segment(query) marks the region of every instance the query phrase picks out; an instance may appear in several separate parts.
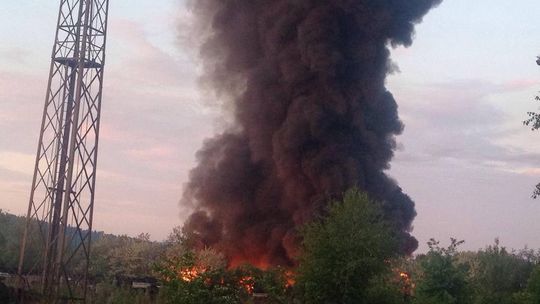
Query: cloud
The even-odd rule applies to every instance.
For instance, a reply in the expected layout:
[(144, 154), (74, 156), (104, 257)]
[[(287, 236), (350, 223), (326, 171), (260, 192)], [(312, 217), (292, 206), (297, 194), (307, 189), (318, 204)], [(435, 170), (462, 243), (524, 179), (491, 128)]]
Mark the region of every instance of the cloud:
[(532, 167), (534, 168), (526, 168), (518, 169), (514, 170), (515, 173), (523, 175), (533, 176), (537, 177), (540, 176), (540, 168), (536, 167)]
[(113, 31), (116, 38), (116, 44), (110, 51), (109, 57), (116, 56), (117, 60), (108, 66), (108, 72), (115, 75), (114, 80), (108, 84), (118, 84), (122, 83), (139, 84), (129, 89), (145, 91), (151, 88), (171, 88), (173, 92), (184, 89), (194, 82), (193, 73), (194, 65), (177, 54), (171, 54), (163, 49), (155, 45), (149, 40), (148, 35), (140, 24), (124, 19), (115, 19), (110, 26)]
[(15, 151), (28, 153), (35, 150), (42, 114), (45, 88), (44, 84), (46, 80), (41, 79), (35, 75), (21, 72), (19, 73), (0, 70), (0, 127), (1, 131), (0, 142), (0, 152), (11, 151)]
[(27, 176), (32, 176), (33, 169), (35, 162), (35, 155), (25, 154), (21, 153), (5, 152), (0, 151), (0, 168)]
[(406, 126), (404, 134), (398, 138), (400, 148), (389, 172), (416, 202), (418, 214), (414, 224), (416, 228), (415, 233), (421, 244), (420, 252), (427, 250), (426, 241), (432, 237), (444, 240), (450, 237), (465, 238), (467, 242), (464, 248), (474, 250), (486, 245), (495, 237), (500, 236), (509, 247), (520, 247), (527, 243), (533, 246), (540, 246), (530, 231), (537, 230), (540, 226), (529, 217), (540, 209), (530, 198), (534, 186), (540, 179), (540, 154), (531, 141), (532, 133), (520, 123), (526, 112), (514, 117), (509, 110), (518, 107), (526, 108), (532, 101), (527, 96), (535, 91), (533, 82), (520, 80), (497, 83), (480, 80), (437, 83), (412, 84), (404, 80), (394, 80), (390, 86), (400, 106), (400, 114)]
[[(149, 230), (157, 239), (165, 237), (169, 230), (180, 222), (178, 203), (183, 183), (189, 170), (193, 165), (196, 151), (206, 136), (213, 132), (215, 111), (201, 106), (195, 78), (196, 65), (183, 55), (175, 53), (174, 41), (156, 40), (145, 31), (144, 22), (135, 22), (116, 17), (110, 25), (102, 114), (96, 194), (96, 229), (134, 234)], [(1, 58), (11, 64), (9, 69), (0, 64), (0, 174), (0, 207), (22, 215), (26, 211), (37, 141), (42, 114), (47, 73), (38, 69), (11, 65), (16, 59)], [(160, 232), (153, 223), (160, 218)], [(99, 219), (116, 219), (110, 223)], [(126, 221), (131, 221), (132, 225), (122, 225)]]
[(497, 84), (480, 81), (461, 81), (449, 83), (426, 84), (421, 86), (396, 86), (394, 89), (400, 103), (400, 113), (405, 123), (406, 127), (404, 135), (399, 138), (401, 148), (397, 155), (396, 162), (433, 162), (445, 160), (452, 160), (462, 162), (468, 165), (483, 166), (498, 168), (502, 170), (509, 170), (515, 166), (531, 165), (540, 163), (540, 153), (528, 151), (526, 142), (516, 146), (502, 143), (506, 137), (511, 137), (518, 133), (526, 132), (526, 128), (520, 128), (520, 120), (513, 124), (508, 124), (509, 119), (513, 119), (507, 112), (493, 101), (494, 97), (501, 98), (518, 90), (529, 87), (530, 82), (520, 80), (502, 84)]
[(143, 160), (154, 160), (160, 158), (168, 158), (174, 155), (174, 148), (169, 146), (160, 145), (156, 146), (142, 149), (133, 149), (125, 151), (128, 156)]
[(1, 56), (6, 60), (15, 64), (23, 64), (27, 63), (27, 59), (31, 56), (29, 56), (31, 52), (21, 47), (8, 47), (10, 48), (1, 49), (0, 52), (0, 56)]

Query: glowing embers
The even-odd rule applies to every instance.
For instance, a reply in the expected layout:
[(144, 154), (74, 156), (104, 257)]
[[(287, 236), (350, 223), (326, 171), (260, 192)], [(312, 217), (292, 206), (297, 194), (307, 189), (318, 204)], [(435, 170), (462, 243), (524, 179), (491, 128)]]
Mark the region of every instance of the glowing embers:
[(193, 268), (181, 269), (179, 272), (179, 278), (184, 281), (187, 282), (191, 282), (198, 278), (200, 274), (206, 272), (206, 269), (199, 269), (196, 267), (191, 267)]
[(248, 294), (253, 294), (255, 289), (255, 280), (254, 278), (250, 276), (245, 276), (247, 277), (242, 277), (239, 282), (241, 286), (245, 289)]
[[(293, 287), (295, 283), (294, 273), (291, 271), (284, 271), (262, 270), (249, 265), (243, 265), (242, 267), (216, 270), (196, 266), (177, 269), (173, 272), (175, 279), (188, 284), (202, 284), (207, 287), (216, 286), (220, 286), (235, 289), (251, 296), (259, 294), (266, 294), (268, 280), (272, 281), (274, 285), (284, 289), (288, 289)], [(167, 282), (170, 282), (172, 278), (168, 278)]]
[(288, 288), (292, 288), (296, 283), (296, 280), (294, 272), (291, 270), (287, 270), (289, 271), (285, 271), (285, 276), (286, 286), (284, 287)]
[(399, 271), (399, 279), (398, 283), (401, 291), (404, 296), (408, 297), (412, 297), (414, 294), (415, 285), (409, 273), (404, 271)]

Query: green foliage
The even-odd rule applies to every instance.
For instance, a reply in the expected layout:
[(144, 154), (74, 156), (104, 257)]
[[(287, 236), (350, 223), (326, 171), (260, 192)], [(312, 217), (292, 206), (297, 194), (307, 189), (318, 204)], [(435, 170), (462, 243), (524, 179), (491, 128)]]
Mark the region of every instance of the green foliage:
[[(540, 129), (540, 113), (534, 112), (530, 111), (532, 112), (527, 112), (527, 114), (529, 117), (524, 121), (523, 122), (524, 125), (531, 127), (532, 131)], [(540, 101), (540, 96), (535, 96), (535, 100), (538, 101)]]
[[(523, 124), (529, 127), (534, 131), (540, 129), (540, 113), (529, 111), (531, 112), (527, 112), (528, 117), (529, 118), (524, 121), (523, 120)], [(537, 184), (534, 191), (532, 195), (533, 198), (536, 199), (540, 196), (540, 184)], [(535, 96), (535, 101), (540, 101), (540, 96)]]
[[(1, 249), (5, 248), (6, 240), (1, 231), (0, 232), (0, 249)], [(7, 269), (6, 264), (3, 259), (4, 258), (2, 254), (0, 254), (0, 269), (5, 269), (6, 267)]]
[[(15, 272), (17, 269), (19, 254), (20, 241), (24, 230), (25, 222), (25, 218), (9, 214), (0, 209), (0, 272)], [(30, 245), (29, 249), (30, 252), (35, 251), (35, 246)]]
[(512, 295), (511, 304), (540, 304), (540, 265), (536, 265), (533, 271), (532, 271), (528, 280), (527, 289), (517, 292)]
[(536, 304), (540, 303), (540, 302), (535, 301), (535, 299), (527, 292), (523, 291), (517, 293), (512, 296), (512, 303), (517, 304)]
[(490, 303), (507, 304), (514, 303), (516, 294), (523, 290), (527, 286), (527, 282), (534, 266), (531, 261), (522, 257), (520, 254), (509, 252), (503, 247), (501, 247), (497, 239), (495, 244), (477, 253), (471, 265), (471, 279), (474, 291), (474, 304), (486, 304)]
[(321, 219), (308, 224), (302, 231), (303, 243), (303, 249), (300, 257), (296, 287), (304, 303), (373, 303), (368, 297), (372, 293), (377, 294), (380, 292), (373, 289), (373, 283), (376, 278), (390, 272), (390, 264), (387, 262), (396, 256), (397, 248), (397, 240), (389, 224), (385, 221), (379, 204), (371, 200), (367, 195), (356, 190), (350, 190), (345, 194), (342, 202), (331, 202), (327, 215)]
[(160, 257), (164, 253), (165, 247), (163, 244), (150, 241), (150, 236), (147, 234), (140, 234), (137, 238), (133, 238), (126, 236), (117, 236), (100, 233), (93, 244), (92, 251), (92, 257), (89, 270), (90, 276), (100, 281), (104, 279), (109, 279), (118, 275), (129, 277), (148, 277), (153, 275), (153, 265)]
[(259, 269), (250, 265), (244, 265), (232, 270), (231, 271), (237, 275), (235, 276), (240, 278), (241, 288), (243, 292), (247, 288), (252, 290), (249, 292), (267, 294), (267, 300), (271, 303), (279, 304), (280, 303), (289, 303), (288, 299), (287, 276), (285, 269), (279, 267), (266, 270)]
[(540, 303), (540, 265), (536, 265), (534, 269), (531, 273), (530, 277), (528, 281), (527, 292), (531, 297), (534, 301), (534, 303)]
[[(101, 232), (92, 232), (92, 253), (89, 272), (91, 279), (99, 281), (110, 278), (118, 274), (128, 276), (152, 276), (152, 261), (157, 261), (164, 251), (164, 244), (150, 241), (148, 234), (142, 234), (135, 238), (105, 234)], [(12, 215), (0, 210), (0, 272), (16, 273), (17, 269), (21, 239), (26, 223), (26, 217)], [(27, 253), (25, 267), (35, 264), (37, 258), (41, 256), (36, 236), (37, 232), (31, 228), (36, 228), (35, 223), (30, 223), (29, 241), (27, 245)], [(85, 269), (83, 262), (76, 259), (74, 268)]]
[(430, 250), (426, 255), (417, 258), (419, 266), (419, 274), (416, 292), (416, 298), (414, 303), (421, 304), (461, 304), (470, 303), (469, 287), (467, 278), (468, 272), (468, 264), (458, 263), (457, 254), (457, 247), (464, 242), (451, 239), (451, 244), (446, 248), (439, 247), (439, 242), (432, 239), (428, 243)]
[(156, 268), (163, 282), (163, 292), (166, 303), (177, 304), (175, 303), (195, 304), (212, 303), (219, 304), (240, 303), (241, 293), (239, 284), (240, 278), (234, 273), (228, 271), (222, 267), (216, 268), (206, 265), (199, 258), (196, 253), (192, 251), (185, 250), (174, 256), (170, 256)]
[[(434, 304), (540, 304), (540, 251), (529, 250), (509, 251), (497, 242), (477, 252), (458, 252), (459, 242), (453, 238), (449, 247), (443, 248), (434, 239), (429, 242), (430, 252), (415, 258), (401, 258), (397, 256), (397, 240), (391, 227), (384, 219), (378, 203), (372, 201), (364, 194), (353, 189), (345, 194), (343, 201), (332, 203), (324, 216), (309, 224), (301, 231), (304, 238), (302, 254), (299, 259), (300, 267), (295, 271), (297, 284), (293, 288), (287, 287), (288, 276), (284, 269), (261, 270), (247, 265), (228, 270), (225, 257), (213, 249), (193, 251), (189, 237), (177, 227), (166, 242), (151, 242), (148, 233), (135, 238), (94, 232), (90, 270), (91, 288), (89, 303), (134, 303), (209, 304), (253, 303), (252, 292), (268, 294), (268, 303), (305, 303)], [(25, 218), (0, 211), (0, 272), (16, 272), (20, 241), (26, 222)], [(159, 276), (163, 285), (159, 296), (147, 295), (141, 290), (133, 290), (129, 284), (113, 285), (113, 278), (118, 275), (122, 277), (140, 277)], [(411, 274), (413, 284), (404, 284), (398, 274), (402, 271)], [(35, 244), (29, 244), (29, 259), (37, 257)], [(196, 270), (196, 275), (184, 278), (192, 270)]]
[(208, 304), (250, 303), (252, 293), (264, 293), (268, 295), (267, 299), (273, 303), (287, 303), (286, 292), (286, 278), (285, 271), (281, 269), (276, 269), (265, 271), (246, 265), (233, 269), (228, 269), (225, 257), (213, 249), (191, 250), (188, 239), (181, 233), (179, 229), (175, 229), (169, 238), (165, 255), (158, 265), (156, 270), (163, 285), (161, 293), (165, 303), (178, 304)]
[(447, 248), (439, 248), (439, 243), (433, 240), (429, 241), (430, 249), (428, 254), (417, 257), (415, 261), (417, 275), (415, 279), (417, 284), (415, 303), (461, 303), (484, 304), (490, 303), (505, 304), (540, 304), (540, 270), (536, 270), (534, 265), (538, 265), (539, 259), (539, 254), (527, 249), (517, 252), (508, 250), (500, 245), (497, 239), (495, 244), (477, 252), (466, 252), (458, 253), (457, 248), (461, 243), (452, 238), (452, 244)]
[(397, 280), (395, 273), (385, 273), (387, 274), (381, 275), (376, 277), (370, 281), (370, 286), (366, 292), (366, 298), (370, 304), (403, 304), (410, 303), (410, 295), (403, 291), (404, 287), (401, 282)]

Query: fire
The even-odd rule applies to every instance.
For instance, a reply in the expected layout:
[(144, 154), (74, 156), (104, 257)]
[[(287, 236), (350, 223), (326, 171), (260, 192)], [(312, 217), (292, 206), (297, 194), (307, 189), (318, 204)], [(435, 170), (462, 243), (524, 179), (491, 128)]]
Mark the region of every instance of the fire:
[[(204, 269), (200, 269), (196, 267), (181, 269), (178, 273), (178, 277), (185, 282), (192, 282), (203, 275), (206, 270)], [(246, 276), (241, 278), (238, 282), (239, 285), (245, 289), (248, 294), (253, 294), (255, 290), (255, 281), (254, 277), (250, 276)], [(219, 284), (225, 284), (223, 277)]]
[(243, 265), (248, 264), (262, 270), (268, 270), (271, 266), (267, 258), (265, 257), (256, 258), (252, 257), (251, 258), (247, 258), (240, 256), (233, 256), (235, 257), (231, 257), (229, 261), (228, 268), (231, 269), (237, 268)]
[[(258, 266), (263, 266), (257, 269), (257, 266), (252, 265), (248, 267), (247, 263), (245, 269), (243, 265), (235, 269), (230, 265), (236, 263), (229, 263), (227, 268), (221, 269), (230, 275), (217, 276), (209, 275), (213, 268), (208, 267), (201, 263), (195, 263), (195, 265), (180, 267), (176, 265), (169, 265), (170, 271), (170, 275), (164, 279), (169, 282), (173, 280), (179, 280), (189, 284), (202, 282), (207, 286), (219, 285), (224, 286), (234, 286), (244, 290), (248, 295), (257, 295), (263, 287), (258, 287), (257, 282), (263, 273), (270, 268), (268, 264), (263, 261), (259, 261)], [(281, 278), (276, 277), (285, 288), (290, 288), (295, 285), (295, 273), (291, 270), (279, 270), (278, 267), (276, 274), (281, 276)], [(239, 262), (238, 259), (233, 262)]]
[(254, 277), (248, 276), (243, 278), (241, 278), (239, 283), (243, 286), (248, 293), (249, 294), (253, 294), (255, 287)]
[(415, 285), (409, 273), (403, 271), (399, 271), (399, 281), (401, 288), (401, 290), (404, 295), (411, 296), (414, 294)]
[(285, 272), (286, 287), (288, 288), (292, 287), (296, 284), (296, 280), (294, 274), (291, 270)]
[(199, 277), (201, 272), (195, 267), (191, 267), (193, 268), (183, 269), (182, 268), (179, 272), (179, 276), (183, 281), (187, 282), (191, 282), (197, 278)]

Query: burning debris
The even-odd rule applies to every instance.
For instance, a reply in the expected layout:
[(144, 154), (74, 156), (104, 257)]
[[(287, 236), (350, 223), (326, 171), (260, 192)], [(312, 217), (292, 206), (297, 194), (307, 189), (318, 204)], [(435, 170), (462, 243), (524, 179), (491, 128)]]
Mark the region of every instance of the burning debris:
[(413, 202), (385, 172), (396, 148), (395, 136), (404, 129), (397, 112), (397, 103), (385, 87), (386, 76), (391, 70), (389, 46), (411, 45), (415, 26), (430, 9), (442, 0), (237, 0), (193, 0), (193, 9), (205, 28), (209, 29), (201, 54), (205, 67), (204, 80), (229, 101), (227, 108), (233, 109), (235, 125), (206, 142), (197, 155), (199, 165), (192, 170), (182, 201), (186, 206), (195, 206), (195, 210), (183, 228), (203, 245), (219, 249), (236, 263), (249, 262), (256, 266), (291, 265), (298, 248), (296, 229), (324, 207), (329, 198), (339, 197), (346, 189), (356, 186), (382, 202), (385, 213), (401, 236), (403, 253), (410, 253), (416, 249), (418, 243), (410, 234), (412, 221), (416, 215)]

